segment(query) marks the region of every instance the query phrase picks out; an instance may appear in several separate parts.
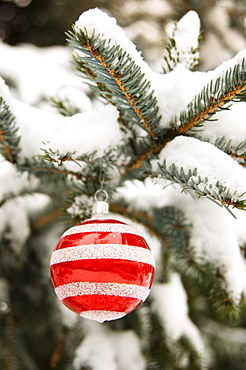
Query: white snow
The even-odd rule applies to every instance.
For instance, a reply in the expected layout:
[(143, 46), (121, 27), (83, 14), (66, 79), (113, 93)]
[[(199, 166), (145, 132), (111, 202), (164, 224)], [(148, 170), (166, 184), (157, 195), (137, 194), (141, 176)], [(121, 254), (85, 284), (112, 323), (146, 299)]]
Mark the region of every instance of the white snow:
[(189, 317), (187, 297), (179, 275), (177, 273), (173, 273), (170, 279), (169, 283), (164, 284), (156, 283), (151, 290), (152, 306), (153, 310), (157, 312), (162, 322), (168, 338), (171, 342), (176, 342), (183, 336), (188, 338), (201, 357), (205, 359), (207, 356), (204, 342), (198, 329)]
[(93, 105), (91, 100), (86, 94), (84, 91), (74, 86), (67, 86), (63, 88), (62, 88), (55, 94), (55, 98), (63, 102), (64, 106), (70, 108), (74, 108), (78, 110), (79, 112), (83, 112), (92, 111), (93, 109)]
[[(235, 201), (246, 198), (246, 173), (245, 169), (229, 156), (213, 145), (209, 143), (201, 141), (195, 138), (182, 136), (179, 136), (166, 145), (166, 147), (159, 153), (159, 163), (161, 164), (165, 161), (168, 170), (173, 164), (179, 169), (183, 168), (186, 174), (190, 168), (192, 171), (197, 167), (197, 176), (193, 175), (191, 179), (197, 183), (202, 192), (204, 186), (208, 187), (210, 184), (209, 192), (218, 191), (217, 181), (228, 189), (232, 195), (232, 201)], [(157, 161), (153, 160), (153, 165), (156, 169)], [(199, 175), (201, 178), (203, 184), (199, 184)], [(206, 183), (206, 177), (209, 181)]]
[(218, 268), (225, 282), (224, 287), (229, 294), (229, 296), (235, 303), (239, 303), (242, 294), (246, 288), (246, 268), (245, 263), (240, 252), (239, 243), (239, 239), (237, 231), (241, 216), (245, 220), (245, 215), (243, 211), (237, 214), (238, 219), (236, 220), (227, 212), (213, 203), (209, 205), (202, 198), (196, 205), (192, 202), (191, 208), (187, 207), (187, 214), (193, 225), (190, 243), (196, 261), (202, 264), (205, 262), (211, 263), (214, 268)]
[[(8, 200), (0, 207), (0, 235), (3, 235), (11, 241), (11, 245), (14, 250), (19, 253), (23, 245), (29, 236), (31, 231), (29, 218), (44, 207), (46, 207), (50, 201), (50, 199), (47, 195), (35, 193), (35, 189), (39, 183), (39, 180), (26, 174), (17, 173), (15, 166), (1, 158), (0, 165), (0, 201)], [(33, 191), (34, 193), (22, 196), (20, 194), (26, 190), (31, 193)]]
[(178, 51), (179, 50), (189, 52), (191, 48), (195, 48), (194, 49), (198, 47), (198, 39), (200, 31), (200, 20), (198, 14), (194, 11), (190, 11), (184, 15), (179, 21), (177, 25), (177, 28), (175, 32), (175, 39)]
[(95, 370), (145, 370), (145, 363), (140, 348), (139, 340), (136, 334), (131, 330), (116, 332), (111, 331), (100, 324), (95, 323), (95, 326), (86, 324), (89, 329), (85, 336), (85, 338), (78, 347), (75, 352), (74, 365), (75, 369), (79, 370), (83, 365), (92, 367)]
[(80, 79), (76, 74), (75, 70), (72, 66), (71, 48), (67, 47), (56, 46), (40, 48), (30, 44), (24, 44), (17, 46), (10, 46), (0, 41), (0, 51), (1, 55), (0, 62), (0, 75), (4, 78), (9, 78), (16, 87), (12, 91), (17, 99), (30, 104), (39, 104), (42, 99), (48, 99), (56, 94), (62, 88), (68, 86), (74, 86), (81, 89), (85, 89)]
[(66, 119), (63, 126), (54, 131), (47, 142), (47, 148), (51, 149), (54, 153), (59, 153), (59, 155), (65, 155), (68, 153), (72, 153), (75, 158), (86, 153), (89, 153), (97, 150), (97, 157), (102, 156), (104, 151), (119, 144), (122, 136), (119, 125), (117, 120), (118, 116), (118, 110), (113, 106), (108, 105), (93, 112), (79, 113)]
[[(193, 65), (194, 58), (198, 59), (199, 57), (198, 49), (199, 43), (198, 43), (200, 31), (200, 20), (197, 13), (194, 11), (189, 11), (180, 19), (175, 28), (172, 36), (175, 40), (175, 47), (171, 47), (171, 53), (172, 57), (180, 64), (184, 67), (188, 69)], [(193, 52), (191, 55), (191, 50), (193, 50)], [(172, 63), (171, 59), (169, 63)], [(175, 65), (172, 66), (175, 68)], [(194, 53), (194, 49), (196, 52)]]
[(21, 152), (20, 154), (21, 158), (30, 157), (34, 155), (44, 154), (40, 148), (43, 146), (43, 142), (47, 141), (54, 130), (61, 126), (64, 123), (65, 119), (63, 116), (56, 113), (46, 111), (39, 108), (34, 107), (16, 100), (13, 100), (13, 112), (16, 117), (16, 122), (19, 129), (18, 133), (21, 137), (20, 144), (21, 148)]
[(97, 35), (102, 39), (110, 40), (110, 45), (120, 45), (123, 50), (128, 52), (131, 58), (140, 66), (144, 73), (151, 74), (151, 70), (147, 64), (143, 59), (141, 55), (137, 50), (135, 44), (130, 40), (127, 37), (124, 30), (116, 24), (116, 19), (107, 15), (106, 13), (102, 11), (97, 8), (94, 8), (82, 13), (78, 20), (75, 23), (75, 30), (86, 30), (90, 36), (95, 29)]
[(229, 110), (223, 110), (219, 111), (216, 115), (216, 121), (205, 121), (202, 130), (195, 135), (203, 140), (215, 143), (217, 139), (224, 137), (224, 140), (228, 142), (231, 140), (230, 150), (235, 149), (241, 142), (245, 140), (246, 136), (246, 127), (244, 118), (246, 115), (246, 104), (237, 102), (230, 106)]
[(167, 74), (152, 73), (151, 80), (151, 84), (154, 89), (158, 101), (159, 113), (162, 117), (160, 124), (163, 128), (168, 127), (175, 122), (175, 118), (178, 117), (182, 110), (184, 110), (188, 104), (202, 89), (209, 80), (208, 75), (204, 72), (192, 72), (186, 69), (182, 64), (178, 64), (176, 68), (171, 72)]
[(0, 97), (2, 97), (5, 102), (10, 108), (11, 110), (11, 98), (12, 100), (11, 96), (8, 86), (6, 85), (4, 80), (0, 77)]
[(48, 205), (51, 200), (47, 195), (43, 194), (33, 193), (34, 194), (17, 197), (13, 200), (6, 203), (0, 210), (0, 235), (4, 233), (5, 238), (10, 240), (10, 244), (14, 251), (18, 254), (21, 252), (22, 247), (27, 240), (31, 233), (30, 216), (41, 211), (44, 207)]
[[(175, 122), (175, 117), (179, 117), (181, 111), (185, 110), (188, 104), (197, 94), (201, 92), (206, 85), (212, 80), (215, 82), (219, 77), (224, 77), (227, 70), (238, 64), (241, 64), (246, 57), (246, 48), (237, 54), (232, 59), (225, 61), (219, 66), (213, 70), (208, 72), (194, 72), (187, 70), (183, 64), (178, 64), (176, 68), (171, 72), (164, 75), (157, 73), (148, 74), (151, 81), (151, 86), (155, 89), (155, 94), (158, 100), (159, 111), (162, 116), (161, 125), (164, 127), (170, 127), (171, 124)], [(230, 115), (231, 125), (232, 129), (234, 121), (239, 119), (242, 107), (236, 107), (241, 104), (237, 102), (238, 103), (234, 103), (234, 116)], [(220, 118), (220, 112), (212, 118)], [(238, 132), (238, 137), (242, 137), (240, 132)], [(235, 115), (236, 109), (240, 110)], [(206, 136), (208, 136), (208, 132), (206, 132)], [(206, 125), (207, 121), (203, 124)]]
[(22, 190), (27, 189), (34, 188), (38, 185), (39, 181), (38, 180), (34, 178), (33, 177), (31, 182), (29, 178), (28, 180), (28, 175), (25, 174), (21, 175), (17, 172), (14, 165), (7, 161), (2, 157), (0, 155), (0, 202), (4, 200), (8, 195), (15, 194), (19, 194)]

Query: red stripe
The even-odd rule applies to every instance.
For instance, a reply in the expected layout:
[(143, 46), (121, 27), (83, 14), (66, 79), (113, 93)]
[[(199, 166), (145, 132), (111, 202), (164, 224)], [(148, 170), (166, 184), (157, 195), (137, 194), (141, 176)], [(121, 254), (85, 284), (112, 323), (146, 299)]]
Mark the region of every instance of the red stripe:
[[(144, 248), (149, 249), (148, 245), (144, 238), (138, 235), (131, 234), (127, 233), (120, 233), (98, 232), (87, 232), (85, 233), (78, 233), (62, 237), (57, 245), (56, 250), (73, 246), (81, 245), (98, 244), (117, 244), (130, 245)], [(114, 236), (113, 238), (112, 233)]]
[(94, 310), (101, 310), (121, 312), (129, 313), (139, 306), (143, 301), (135, 298), (119, 297), (114, 296), (94, 295), (85, 295), (83, 296), (69, 297), (64, 299), (63, 302), (70, 309), (78, 314), (83, 311)]
[(109, 282), (135, 284), (145, 287), (151, 287), (154, 273), (154, 267), (145, 263), (125, 260), (105, 259), (101, 259), (99, 260), (86, 260), (72, 261), (56, 264), (51, 266), (51, 277), (55, 287), (65, 284), (82, 281), (91, 282)]

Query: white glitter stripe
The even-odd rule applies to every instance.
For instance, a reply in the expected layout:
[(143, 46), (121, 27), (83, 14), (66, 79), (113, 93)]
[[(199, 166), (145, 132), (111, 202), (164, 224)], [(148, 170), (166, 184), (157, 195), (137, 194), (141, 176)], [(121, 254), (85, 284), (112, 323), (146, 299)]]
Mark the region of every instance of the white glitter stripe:
[(83, 245), (61, 249), (57, 250), (52, 253), (50, 265), (65, 262), (81, 260), (90, 259), (120, 259), (146, 263), (150, 265), (154, 266), (154, 260), (151, 250), (140, 247), (118, 244), (92, 244), (90, 245)]
[(62, 237), (73, 234), (77, 233), (98, 232), (107, 232), (124, 233), (128, 233), (135, 234), (139, 236), (142, 236), (140, 232), (134, 227), (130, 225), (118, 224), (102, 223), (104, 224), (97, 223), (93, 224), (77, 225), (73, 227), (72, 227), (63, 233)]
[(144, 301), (147, 297), (149, 293), (149, 288), (133, 284), (115, 283), (98, 283), (80, 282), (71, 283), (62, 285), (55, 288), (55, 292), (59, 299), (62, 300), (68, 297), (80, 296), (85, 295), (110, 295), (122, 297), (136, 298)]
[(79, 315), (84, 318), (97, 321), (101, 323), (102, 323), (105, 321), (109, 321), (118, 319), (123, 317), (127, 314), (124, 312), (109, 311), (101, 310), (89, 310), (87, 311), (82, 311)]

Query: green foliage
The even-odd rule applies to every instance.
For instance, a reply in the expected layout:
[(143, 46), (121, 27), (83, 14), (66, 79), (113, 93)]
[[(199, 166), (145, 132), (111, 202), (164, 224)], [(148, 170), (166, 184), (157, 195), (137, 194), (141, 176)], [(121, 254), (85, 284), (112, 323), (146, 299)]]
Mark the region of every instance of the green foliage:
[(141, 338), (149, 338), (142, 344), (144, 353), (146, 357), (148, 370), (153, 370), (166, 369), (179, 370), (183, 368), (183, 363), (186, 363), (187, 367), (192, 370), (202, 370), (206, 368), (203, 360), (187, 337), (183, 336), (176, 342), (173, 342), (168, 336), (161, 320), (158, 314), (151, 312), (150, 308), (147, 304), (143, 304), (142, 307), (137, 310), (138, 315), (137, 319), (140, 325), (139, 334)]
[(68, 40), (70, 44), (75, 50), (74, 59), (78, 70), (88, 79), (92, 82), (91, 87), (94, 90), (109, 102), (116, 106), (120, 113), (123, 124), (128, 125), (129, 123), (137, 125), (146, 131), (153, 137), (157, 136), (160, 130), (158, 125), (161, 118), (158, 112), (157, 102), (154, 93), (150, 88), (150, 83), (141, 71), (141, 69), (130, 56), (127, 52), (123, 51), (119, 45), (115, 45), (111, 46), (110, 40), (105, 40), (101, 35), (97, 35), (94, 31), (90, 37), (86, 31), (80, 30), (68, 33)]
[[(177, 65), (182, 62), (183, 52), (178, 49), (175, 37), (176, 37), (177, 25), (176, 23), (173, 33), (172, 37), (170, 37), (168, 43), (166, 47), (166, 53), (164, 56), (164, 64), (162, 67), (165, 74), (174, 70)], [(189, 51), (186, 51), (187, 55), (186, 61), (186, 65), (185, 67), (190, 70), (194, 71), (199, 62), (198, 53), (198, 47), (196, 48), (191, 47)]]
[(66, 116), (72, 116), (78, 113), (80, 113), (80, 110), (76, 107), (72, 106), (68, 101), (61, 101), (60, 99), (52, 98), (51, 97), (52, 106), (57, 109), (57, 110), (61, 115)]
[(217, 139), (214, 144), (216, 146), (223, 151), (228, 154), (236, 160), (242, 165), (245, 165), (246, 153), (246, 141), (243, 141), (236, 145), (233, 142), (233, 140), (226, 140), (225, 137), (223, 137)]
[[(204, 317), (233, 324), (238, 323), (244, 306), (243, 302), (235, 302), (228, 291), (223, 271), (210, 261), (197, 259), (190, 243), (193, 227), (182, 210), (174, 206), (157, 207), (146, 210), (134, 209), (123, 197), (114, 201), (115, 190), (130, 178), (144, 180), (148, 177), (167, 179), (199, 197), (205, 197), (229, 209), (230, 205), (245, 210), (246, 200), (239, 197), (218, 180), (215, 187), (207, 177), (199, 176), (199, 168), (179, 168), (174, 162), (169, 168), (163, 160), (154, 174), (151, 167), (151, 159), (158, 160), (158, 155), (165, 145), (179, 135), (192, 134), (221, 110), (228, 109), (231, 102), (246, 101), (244, 64), (238, 64), (217, 79), (210, 82), (188, 105), (170, 128), (160, 128), (161, 119), (155, 93), (151, 88), (148, 79), (128, 53), (94, 32), (89, 37), (88, 32), (74, 29), (68, 35), (70, 45), (74, 48), (74, 59), (77, 70), (89, 83), (92, 89), (103, 101), (115, 105), (120, 114), (119, 122), (125, 135), (123, 144), (106, 152), (100, 157), (96, 151), (78, 156), (74, 153), (62, 154), (47, 148), (43, 155), (24, 159), (18, 164), (20, 138), (14, 117), (6, 103), (0, 98), (0, 150), (5, 158), (16, 165), (19, 172), (36, 176), (41, 182), (32, 189), (23, 189), (16, 194), (11, 192), (7, 193), (1, 203), (2, 209), (16, 198), (36, 192), (48, 194), (53, 203), (29, 217), (30, 235), (18, 254), (12, 246), (8, 228), (3, 232), (0, 249), (0, 275), (9, 283), (9, 309), (4, 314), (0, 312), (0, 322), (3, 326), (0, 338), (0, 365), (6, 370), (74, 370), (73, 361), (74, 351), (84, 337), (78, 328), (67, 329), (61, 322), (60, 312), (56, 307), (44, 260), (50, 256), (50, 239), (47, 235), (50, 228), (62, 219), (62, 209), (67, 211), (67, 216), (63, 214), (64, 228), (69, 224), (67, 219), (78, 222), (88, 217), (91, 210), (91, 200), (96, 191), (102, 187), (108, 191), (111, 203), (111, 211), (125, 216), (144, 225), (150, 234), (160, 242), (160, 252), (155, 283), (167, 284), (173, 272), (178, 272), (187, 291), (189, 307), (195, 323), (202, 328)], [(135, 313), (105, 327), (114, 330), (133, 329), (138, 334), (147, 364), (147, 370), (171, 369), (176, 370), (184, 369), (201, 370), (206, 368), (200, 354), (188, 337), (184, 336), (175, 341), (168, 337), (162, 320), (154, 310), (150, 298)], [(214, 145), (241, 163), (245, 164), (246, 146), (244, 139), (238, 146), (222, 137)], [(167, 48), (166, 73), (174, 69), (183, 59), (177, 47), (175, 32)], [(68, 116), (76, 114), (78, 110), (59, 100), (53, 99), (53, 104), (61, 115)], [(190, 49), (189, 67), (192, 71), (197, 63), (196, 50)], [(206, 304), (196, 307), (199, 300)], [(245, 255), (245, 244), (240, 248)]]
[[(183, 167), (178, 167), (173, 163), (168, 168), (166, 165), (165, 159), (162, 164), (158, 163), (159, 169), (155, 175), (161, 174), (165, 179), (170, 180), (174, 183), (178, 183), (182, 186), (184, 190), (190, 190), (199, 197), (205, 197), (209, 199), (219, 205), (225, 207), (233, 216), (233, 214), (228, 206), (232, 205), (236, 208), (241, 209), (246, 209), (246, 199), (237, 199), (238, 195), (235, 190), (234, 193), (218, 180), (215, 185), (211, 184), (208, 177), (203, 177), (199, 175), (199, 169), (190, 169), (189, 168), (187, 172)], [(238, 196), (242, 196), (241, 194)]]
[(187, 106), (186, 110), (182, 111), (179, 117), (175, 123), (175, 127), (179, 126), (178, 131), (181, 133), (203, 127), (204, 121), (210, 121), (214, 115), (222, 109), (227, 108), (229, 103), (232, 101), (245, 101), (246, 77), (244, 61), (240, 64), (237, 64), (233, 67), (227, 70), (224, 77), (219, 77), (215, 80), (211, 80), (203, 89)]
[(20, 150), (19, 145), (20, 138), (18, 135), (18, 129), (16, 125), (15, 118), (6, 102), (0, 96), (0, 152), (6, 159), (12, 163), (17, 163), (18, 155)]

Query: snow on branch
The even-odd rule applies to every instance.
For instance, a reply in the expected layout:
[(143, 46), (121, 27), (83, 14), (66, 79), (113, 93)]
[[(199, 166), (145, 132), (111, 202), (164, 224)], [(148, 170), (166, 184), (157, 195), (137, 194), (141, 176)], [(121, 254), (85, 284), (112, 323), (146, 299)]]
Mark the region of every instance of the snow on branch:
[(90, 324), (85, 323), (86, 331), (84, 338), (76, 349), (73, 364), (75, 369), (78, 370), (82, 368), (91, 367), (96, 370), (134, 369), (143, 370), (146, 368), (145, 360), (141, 352), (140, 341), (137, 335), (131, 330), (113, 331), (106, 327), (94, 325), (94, 323)]
[(164, 62), (163, 69), (164, 73), (170, 72), (175, 69), (178, 64), (182, 64), (186, 69), (194, 70), (195, 66), (198, 64), (199, 58), (198, 48), (199, 46), (200, 24), (200, 20), (196, 12), (190, 11), (184, 15), (176, 25), (173, 31), (172, 37), (170, 39), (166, 49), (167, 54), (164, 57)]
[[(200, 127), (206, 119), (209, 121), (214, 114), (218, 112), (218, 110), (224, 108), (227, 103), (236, 100), (246, 100), (245, 89), (246, 91), (246, 74), (244, 60), (243, 58), (240, 64), (238, 63), (228, 69), (220, 71), (220, 76), (215, 79), (213, 78), (194, 99), (190, 102), (185, 110), (181, 112), (179, 119), (175, 124), (179, 126), (178, 129), (179, 133), (183, 133), (195, 127)], [(216, 70), (214, 75), (217, 75)]]
[(15, 116), (12, 114), (10, 106), (11, 102), (10, 95), (7, 87), (2, 79), (0, 77), (0, 152), (8, 161), (12, 163), (16, 163), (18, 155), (20, 150), (19, 145), (20, 138), (17, 133), (18, 130), (16, 124), (15, 120)]
[(210, 143), (203, 142), (197, 139), (189, 137), (180, 136), (175, 138), (172, 142), (168, 143), (164, 149), (160, 152), (158, 160), (153, 160), (152, 163), (153, 172), (176, 183), (181, 184), (184, 188), (194, 190), (200, 196), (205, 196), (212, 200), (214, 200), (227, 207), (231, 205), (237, 208), (245, 209), (246, 205), (246, 172), (238, 163)]
[[(173, 273), (169, 282), (165, 284), (155, 284), (152, 289), (151, 293), (152, 303), (152, 308), (159, 316), (169, 341), (169, 346), (180, 341), (184, 337), (188, 339), (193, 349), (200, 358), (200, 362), (203, 363), (206, 357), (206, 348), (203, 339), (199, 330), (191, 320), (188, 311), (188, 305), (186, 293), (182, 284), (180, 277), (177, 273)], [(203, 368), (204, 364), (200, 367)]]
[(42, 194), (38, 193), (38, 188), (40, 184), (39, 180), (38, 180), (32, 176), (25, 174), (20, 175), (17, 171), (14, 164), (8, 162), (1, 158), (0, 167), (0, 238), (4, 237), (9, 240), (12, 247), (18, 254), (31, 233), (30, 218), (43, 209), (47, 207), (51, 200), (51, 198), (46, 194)]
[(69, 152), (71, 159), (78, 159), (78, 157), (88, 153), (96, 152), (96, 157), (102, 156), (104, 152), (111, 147), (116, 147), (120, 142), (122, 138), (122, 134), (117, 120), (118, 118), (118, 112), (114, 106), (107, 105), (102, 107), (99, 109), (92, 112), (80, 113), (66, 119), (63, 125), (58, 128), (52, 133), (47, 141), (45, 149), (50, 153), (50, 157), (56, 159), (65, 160)]
[(70, 44), (75, 50), (74, 57), (78, 70), (93, 82), (91, 86), (103, 97), (109, 102), (116, 106), (120, 113), (121, 119), (125, 124), (134, 123), (146, 131), (152, 137), (157, 137), (159, 130), (159, 122), (161, 118), (158, 111), (157, 101), (149, 79), (152, 75), (152, 71), (143, 60), (135, 46), (126, 36), (123, 30), (117, 26), (114, 18), (110, 18), (107, 14), (97, 9), (91, 9), (80, 16), (79, 20), (75, 23), (74, 30), (68, 34)]

